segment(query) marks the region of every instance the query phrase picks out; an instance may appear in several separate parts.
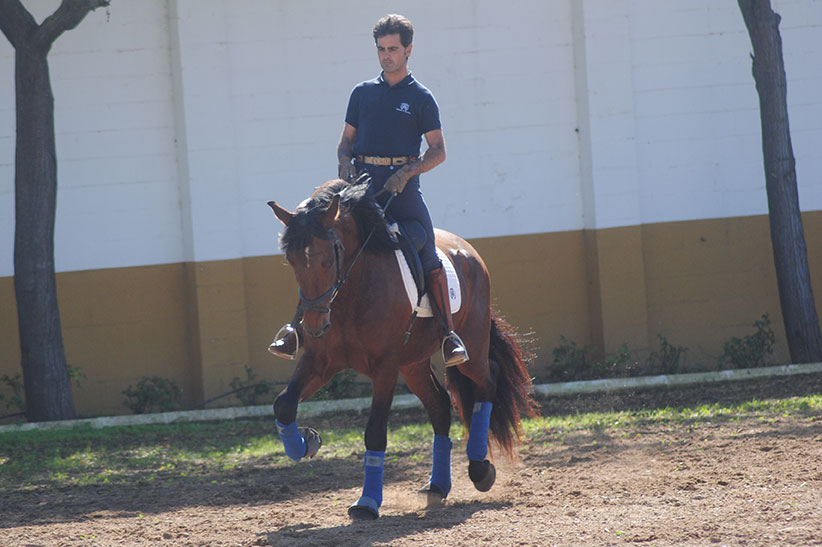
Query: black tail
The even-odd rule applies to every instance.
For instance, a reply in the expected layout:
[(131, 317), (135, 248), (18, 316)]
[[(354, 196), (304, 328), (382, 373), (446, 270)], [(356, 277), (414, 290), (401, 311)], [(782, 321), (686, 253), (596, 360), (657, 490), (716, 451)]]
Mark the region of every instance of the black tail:
[[(519, 443), (521, 436), (521, 416), (535, 417), (539, 415), (539, 406), (532, 396), (532, 382), (527, 370), (527, 362), (533, 359), (533, 354), (522, 347), (519, 337), (513, 327), (492, 311), (489, 356), (489, 364), (496, 383), (496, 397), (491, 415), (490, 436), (508, 457), (513, 457), (515, 444)], [(460, 373), (457, 367), (449, 367), (446, 373), (449, 387), (455, 394), (455, 403), (466, 428), (470, 427), (474, 398), (471, 380)]]

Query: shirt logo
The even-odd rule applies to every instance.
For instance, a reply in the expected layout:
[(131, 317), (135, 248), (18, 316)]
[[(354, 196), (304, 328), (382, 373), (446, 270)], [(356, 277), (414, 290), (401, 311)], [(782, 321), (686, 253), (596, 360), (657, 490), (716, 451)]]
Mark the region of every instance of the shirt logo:
[(411, 115), (410, 106), (408, 103), (402, 102), (395, 110), (402, 113), (409, 115)]

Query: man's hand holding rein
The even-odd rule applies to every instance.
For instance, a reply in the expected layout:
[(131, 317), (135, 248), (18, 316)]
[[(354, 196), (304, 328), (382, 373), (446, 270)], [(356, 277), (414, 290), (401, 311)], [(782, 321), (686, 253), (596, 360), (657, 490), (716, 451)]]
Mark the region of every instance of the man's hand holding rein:
[(411, 169), (412, 163), (404, 166), (391, 175), (386, 181), (384, 187), (386, 191), (397, 194), (403, 191), (407, 183), (412, 176)]
[(357, 178), (357, 169), (353, 164), (350, 157), (341, 156), (339, 159), (340, 162), (338, 166), (338, 174), (339, 178), (345, 181), (350, 182)]

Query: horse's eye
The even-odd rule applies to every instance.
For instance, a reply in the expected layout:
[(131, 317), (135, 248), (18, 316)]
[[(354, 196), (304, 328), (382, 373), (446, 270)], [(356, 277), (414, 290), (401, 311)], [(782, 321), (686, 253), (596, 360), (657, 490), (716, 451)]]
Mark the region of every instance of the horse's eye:
[(322, 264), (322, 267), (326, 270), (331, 269), (333, 265), (333, 261), (329, 259), (327, 260), (323, 260), (321, 264)]

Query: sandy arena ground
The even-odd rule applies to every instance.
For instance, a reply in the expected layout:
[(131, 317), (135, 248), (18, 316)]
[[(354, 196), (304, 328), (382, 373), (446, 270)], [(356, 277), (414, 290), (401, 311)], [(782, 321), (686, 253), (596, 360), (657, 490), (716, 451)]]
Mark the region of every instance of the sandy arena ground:
[[(822, 544), (822, 415), (808, 415), (623, 427), (575, 432), (558, 438), (555, 431), (533, 436), (521, 449), (519, 463), (497, 462), (497, 483), (489, 493), (476, 492), (467, 476), (467, 463), (462, 449), (454, 451), (452, 491), (444, 507), (430, 508), (414, 492), (427, 481), (430, 459), (401, 453), (386, 463), (386, 485), (381, 517), (377, 522), (350, 522), (345, 509), (360, 495), (362, 471), (360, 457), (324, 459), (322, 450), (316, 459), (284, 469), (261, 462), (240, 466), (208, 481), (155, 481), (123, 487), (73, 487), (57, 491), (5, 492), (0, 501), (0, 544), (17, 546), (88, 545), (222, 545), (226, 546), (301, 545), (323, 546), (374, 545), (454, 546), (463, 545), (801, 545)], [(739, 400), (822, 392), (822, 375), (812, 377), (680, 391), (594, 396), (545, 402), (545, 413), (652, 406), (661, 402), (687, 406), (711, 400)], [(337, 424), (365, 423), (363, 415), (314, 419), (317, 429)], [(421, 412), (412, 411), (394, 415), (392, 422), (425, 418)]]

